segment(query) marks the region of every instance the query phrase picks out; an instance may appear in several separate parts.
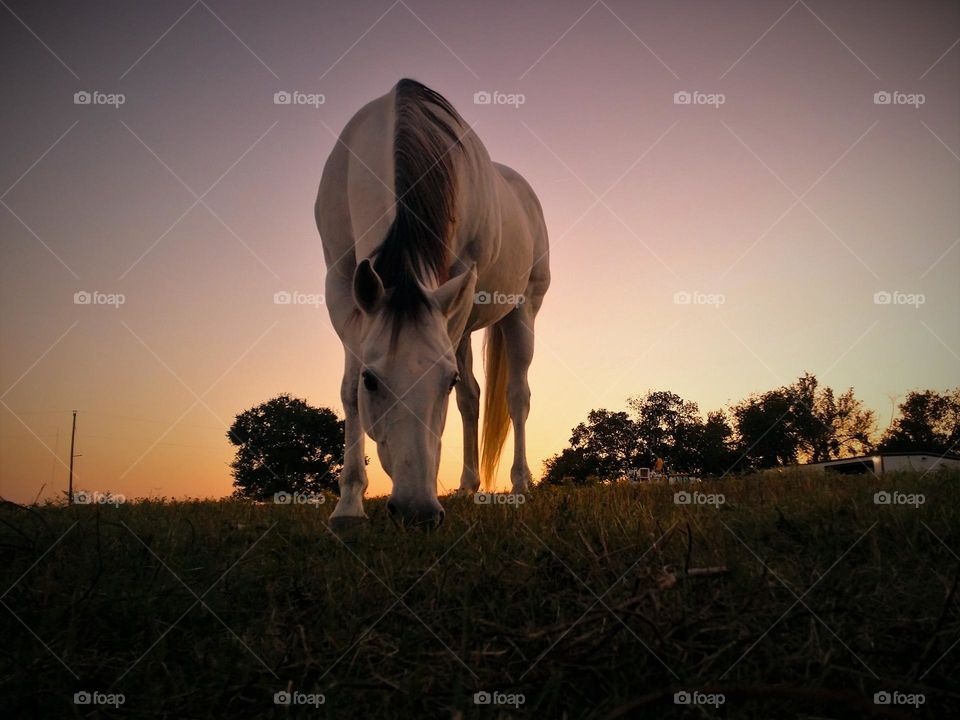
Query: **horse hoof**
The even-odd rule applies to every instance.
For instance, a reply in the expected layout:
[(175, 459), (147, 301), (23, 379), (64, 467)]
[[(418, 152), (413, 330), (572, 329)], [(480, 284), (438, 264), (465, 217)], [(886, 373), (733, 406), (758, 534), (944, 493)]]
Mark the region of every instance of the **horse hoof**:
[(369, 527), (369, 519), (364, 516), (342, 516), (338, 517), (331, 517), (329, 523), (330, 529), (336, 534), (340, 536), (347, 535), (352, 535), (362, 531)]

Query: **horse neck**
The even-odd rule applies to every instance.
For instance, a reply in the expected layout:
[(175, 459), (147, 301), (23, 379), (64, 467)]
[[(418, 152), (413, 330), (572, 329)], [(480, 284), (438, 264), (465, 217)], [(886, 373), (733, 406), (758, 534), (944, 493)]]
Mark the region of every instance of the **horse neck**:
[(394, 89), (390, 92), (370, 102), (356, 114), (342, 133), (341, 142), (346, 152), (346, 181), (350, 220), (357, 261), (371, 257), (386, 235), (395, 217), (395, 172), (393, 130), (395, 121)]

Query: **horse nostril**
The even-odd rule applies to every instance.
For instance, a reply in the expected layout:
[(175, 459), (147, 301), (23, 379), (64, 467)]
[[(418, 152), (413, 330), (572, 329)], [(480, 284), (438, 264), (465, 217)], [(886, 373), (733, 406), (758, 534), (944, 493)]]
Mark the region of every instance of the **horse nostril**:
[(397, 512), (396, 506), (392, 500), (388, 500), (386, 506), (388, 511), (391, 515), (395, 515)]
[(441, 509), (438, 514), (436, 520), (436, 527), (438, 528), (442, 526), (445, 518), (445, 511)]

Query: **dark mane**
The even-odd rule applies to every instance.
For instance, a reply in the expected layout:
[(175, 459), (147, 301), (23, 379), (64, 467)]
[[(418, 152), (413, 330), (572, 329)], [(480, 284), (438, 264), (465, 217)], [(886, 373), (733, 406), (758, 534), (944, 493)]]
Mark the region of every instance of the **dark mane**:
[(463, 122), (454, 108), (443, 96), (420, 83), (404, 78), (396, 85), (396, 111), (394, 142), (396, 216), (384, 240), (375, 253), (374, 268), (389, 291), (387, 308), (399, 325), (401, 319), (415, 319), (428, 302), (418, 283), (431, 276), (439, 283), (446, 282), (449, 256), (448, 244), (455, 220), (456, 176), (453, 151), (461, 146), (459, 135)]

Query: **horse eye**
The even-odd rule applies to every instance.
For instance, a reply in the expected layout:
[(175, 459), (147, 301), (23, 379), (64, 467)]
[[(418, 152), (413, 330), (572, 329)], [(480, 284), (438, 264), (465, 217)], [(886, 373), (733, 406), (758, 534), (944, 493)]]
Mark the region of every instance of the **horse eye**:
[(364, 370), (362, 374), (363, 383), (366, 390), (373, 392), (378, 389), (378, 382), (376, 376), (368, 370)]
[(459, 375), (458, 373), (453, 376), (453, 377), (450, 384), (450, 391), (452, 391), (454, 387), (455, 387), (459, 380)]

